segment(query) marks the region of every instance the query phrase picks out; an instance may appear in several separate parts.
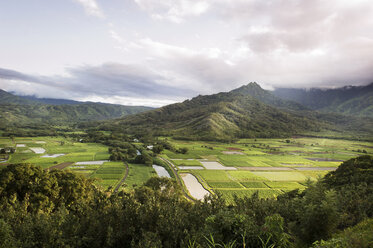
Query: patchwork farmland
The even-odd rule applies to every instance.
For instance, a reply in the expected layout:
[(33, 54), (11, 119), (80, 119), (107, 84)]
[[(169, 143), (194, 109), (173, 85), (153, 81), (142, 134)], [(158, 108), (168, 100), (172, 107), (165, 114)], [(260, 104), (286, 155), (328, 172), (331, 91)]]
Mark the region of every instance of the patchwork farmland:
[[(364, 154), (373, 154), (373, 149), (369, 143), (354, 141), (313, 138), (293, 138), (291, 139), (243, 139), (231, 144), (212, 142), (180, 141), (168, 139), (171, 144), (177, 148), (187, 148), (188, 152), (183, 154), (165, 150), (159, 155), (172, 167), (180, 179), (185, 191), (191, 196), (196, 195), (201, 198), (200, 193), (207, 194), (221, 194), (228, 202), (232, 202), (235, 196), (243, 197), (258, 193), (259, 197), (274, 197), (284, 192), (296, 189), (304, 189), (310, 181), (315, 181), (330, 171), (335, 170), (344, 160)], [(3, 157), (0, 166), (4, 166), (8, 163), (30, 163), (38, 165), (45, 169), (52, 169), (69, 170), (87, 177), (95, 179), (96, 185), (105, 189), (114, 188), (131, 189), (140, 185), (150, 178), (158, 175), (153, 167), (140, 164), (117, 162), (109, 162), (108, 147), (102, 144), (77, 142), (67, 138), (59, 137), (38, 137), (36, 138), (0, 138), (0, 147), (14, 147), (15, 152), (7, 157)], [(202, 192), (190, 192), (189, 182), (183, 181), (187, 177), (199, 182), (202, 187), (192, 187)], [(137, 142), (136, 145), (145, 147), (149, 145)]]
[[(169, 151), (164, 152), (162, 156), (175, 166), (179, 173), (192, 173), (209, 192), (221, 194), (228, 202), (232, 202), (235, 196), (240, 197), (249, 196), (257, 192), (260, 198), (274, 197), (284, 192), (296, 189), (304, 189), (310, 181), (315, 181), (330, 171), (335, 170), (344, 160), (368, 153), (372, 154), (373, 150), (369, 143), (352, 141), (314, 138), (295, 138), (291, 139), (243, 139), (234, 144), (224, 144), (217, 142), (205, 142), (171, 141), (176, 148), (185, 147), (189, 150), (187, 154), (180, 154)], [(215, 163), (215, 167), (208, 166)]]

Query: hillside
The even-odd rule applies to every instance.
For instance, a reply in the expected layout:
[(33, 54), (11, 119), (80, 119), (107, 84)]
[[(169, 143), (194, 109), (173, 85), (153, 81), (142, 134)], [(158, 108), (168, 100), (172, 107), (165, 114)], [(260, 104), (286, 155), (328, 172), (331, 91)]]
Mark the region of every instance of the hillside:
[[(284, 111), (286, 104), (295, 108), (305, 108), (289, 101), (277, 100), (274, 96), (270, 95), (258, 85), (254, 83), (250, 84), (227, 93), (221, 93), (205, 96), (198, 96), (190, 100), (166, 106), (158, 109), (108, 122), (102, 125), (101, 128), (108, 129), (119, 129), (130, 132), (139, 133), (153, 132), (159, 134), (173, 135), (180, 138), (212, 140), (220, 139), (225, 140), (229, 140), (233, 138), (254, 137), (283, 137), (298, 133), (306, 130), (319, 131), (325, 124), (312, 117), (307, 117), (300, 113), (290, 109)], [(266, 101), (278, 101), (282, 103), (283, 109), (277, 108), (264, 103)], [(255, 99), (251, 94), (250, 88), (255, 89), (258, 94), (262, 96), (262, 101)]]
[(33, 101), (20, 96), (17, 96), (0, 89), (0, 104), (35, 104), (35, 102)]
[(346, 115), (365, 117), (373, 117), (373, 83), (365, 86), (347, 86), (335, 89), (321, 89), (313, 88), (309, 90), (303, 89), (281, 88), (276, 89), (273, 93), (274, 95), (283, 99), (295, 101), (311, 109), (325, 112), (338, 113)]
[(73, 100), (63, 99), (45, 98), (38, 98), (34, 96), (23, 96), (23, 98), (40, 103), (48, 104), (53, 105), (61, 105), (72, 104), (76, 105), (77, 104), (81, 104), (85, 102), (82, 102)]
[(303, 111), (310, 110), (310, 109), (294, 101), (281, 99), (282, 98), (277, 97), (269, 91), (262, 89), (258, 84), (254, 82), (255, 83), (249, 83), (231, 91), (231, 93), (237, 94), (240, 95), (248, 95), (263, 103), (283, 109), (288, 110)]
[[(74, 104), (61, 104), (55, 105), (42, 103), (45, 101), (53, 102), (53, 99), (41, 99), (17, 96), (4, 91), (0, 91), (0, 123), (2, 127), (9, 125), (14, 125), (18, 126), (41, 123), (55, 125), (61, 125), (85, 121), (92, 121), (116, 118), (145, 111), (151, 109), (150, 107), (136, 106), (128, 106), (100, 103), (92, 103), (74, 102)], [(56, 102), (69, 102), (69, 100), (65, 100), (57, 99)]]

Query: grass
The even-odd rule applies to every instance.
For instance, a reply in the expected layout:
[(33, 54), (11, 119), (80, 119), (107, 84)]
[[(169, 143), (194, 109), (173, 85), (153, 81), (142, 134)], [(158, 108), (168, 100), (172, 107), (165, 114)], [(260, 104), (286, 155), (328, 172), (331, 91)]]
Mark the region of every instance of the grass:
[(156, 176), (156, 174), (155, 170), (151, 167), (141, 164), (129, 164), (129, 174), (127, 178), (124, 182), (127, 188), (131, 188), (142, 185), (142, 184), (150, 178), (154, 176)]
[(233, 180), (229, 178), (227, 174), (227, 172), (219, 170), (199, 170), (197, 171), (193, 171), (194, 173), (199, 175), (206, 181), (212, 181), (229, 182)]
[(241, 184), (237, 183), (239, 182), (232, 181), (226, 182), (227, 181), (222, 182), (216, 181), (209, 181), (208, 184), (211, 188), (242, 188)]
[(172, 163), (178, 166), (202, 166), (202, 164), (197, 160), (172, 160)]
[(263, 152), (258, 150), (245, 150), (242, 152), (248, 155), (264, 155), (267, 154)]
[(261, 172), (254, 171), (256, 172), (251, 172), (255, 175), (261, 177), (263, 177), (271, 181), (303, 181), (307, 180), (307, 177), (301, 173), (299, 172), (292, 172), (280, 171), (272, 172), (264, 171), (266, 172), (259, 171)]
[(283, 192), (277, 189), (261, 188), (257, 188), (259, 189), (243, 189), (239, 190), (223, 189), (214, 189), (214, 191), (222, 195), (222, 196), (227, 202), (231, 204), (234, 203), (234, 198), (235, 196), (239, 198), (249, 197), (253, 195), (254, 193), (258, 192), (259, 197), (262, 198), (270, 198), (275, 197)]
[(247, 181), (243, 181), (245, 182), (239, 182), (246, 188), (268, 188), (268, 187), (264, 182), (258, 181), (251, 181), (253, 182)]
[(271, 161), (262, 161), (258, 159), (259, 160), (255, 160), (254, 158), (252, 158), (248, 160), (247, 165), (247, 166), (256, 167), (269, 167), (272, 165), (267, 164)]
[[(125, 172), (125, 165), (121, 162), (106, 162), (93, 172), (90, 177), (99, 179), (97, 182), (97, 184), (105, 188), (110, 186), (115, 187), (124, 176)], [(92, 168), (93, 166), (97, 166), (98, 165), (94, 165), (91, 167), (88, 165), (86, 168)]]
[(219, 155), (218, 157), (219, 161), (223, 163), (226, 166), (241, 167), (245, 167), (249, 166), (248, 162), (248, 157), (245, 155), (236, 155), (230, 154), (232, 155)]
[(233, 179), (241, 182), (246, 181), (266, 181), (267, 179), (263, 177), (256, 175), (252, 172), (248, 171), (228, 171), (229, 174)]
[(320, 177), (322, 177), (328, 173), (328, 171), (298, 171), (304, 175), (304, 176), (309, 177), (313, 180), (315, 180), (319, 178)]
[(289, 190), (298, 189), (296, 188), (304, 189), (305, 187), (297, 182), (265, 182), (265, 183), (269, 188), (282, 189), (291, 189)]

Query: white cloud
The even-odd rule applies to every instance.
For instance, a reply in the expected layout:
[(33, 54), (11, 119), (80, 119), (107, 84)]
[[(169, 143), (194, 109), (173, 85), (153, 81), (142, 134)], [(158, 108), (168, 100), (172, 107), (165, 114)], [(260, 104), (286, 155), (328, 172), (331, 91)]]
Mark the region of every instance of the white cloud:
[(97, 17), (102, 18), (104, 18), (104, 15), (102, 11), (95, 0), (73, 0), (83, 6), (84, 10), (85, 10), (86, 14)]
[[(41, 91), (42, 85), (66, 90), (70, 94), (78, 94), (80, 98), (85, 94), (100, 95), (110, 98), (123, 97), (127, 99), (157, 99), (164, 102), (193, 96), (197, 94), (209, 94), (232, 89), (254, 80), (262, 85), (278, 87), (342, 86), (348, 84), (362, 84), (372, 82), (373, 55), (373, 2), (369, 0), (350, 1), (344, 0), (234, 0), (133, 0), (137, 4), (131, 4), (127, 1), (116, 1), (127, 9), (107, 7), (107, 30), (102, 33), (95, 28), (91, 39), (82, 41), (82, 48), (74, 50), (77, 54), (87, 48), (93, 56), (68, 63), (77, 65), (88, 64), (88, 66), (74, 66), (58, 77), (38, 77), (15, 72), (3, 73), (7, 80), (32, 81), (39, 84), (37, 88), (45, 97), (50, 90)], [(87, 13), (96, 16), (104, 15), (94, 0), (74, 0), (86, 8)], [(94, 46), (93, 38), (101, 35), (112, 39), (105, 45), (106, 39)], [(154, 19), (144, 18), (144, 13)], [(168, 21), (155, 21), (154, 18)], [(70, 58), (74, 60), (75, 52)], [(117, 63), (106, 63), (113, 60)]]
[(163, 19), (168, 20), (175, 23), (179, 23), (183, 22), (186, 17), (195, 16), (201, 15), (207, 11), (209, 7), (208, 1), (202, 0), (192, 0), (194, 1), (186, 0), (135, 0), (139, 7), (150, 14), (154, 19), (158, 19), (163, 20)]
[(76, 99), (74, 100), (85, 101), (98, 102), (102, 102), (114, 104), (118, 104), (132, 106), (142, 106), (159, 107), (177, 102), (178, 101), (172, 100), (163, 99), (149, 98), (144, 98), (126, 97), (118, 96), (104, 97), (96, 95), (92, 95), (94, 96), (89, 96)]

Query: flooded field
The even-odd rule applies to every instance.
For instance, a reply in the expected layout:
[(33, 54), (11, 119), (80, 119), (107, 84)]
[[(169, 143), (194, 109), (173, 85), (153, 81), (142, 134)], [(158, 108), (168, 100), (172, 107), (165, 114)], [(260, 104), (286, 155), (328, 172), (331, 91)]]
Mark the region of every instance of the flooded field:
[(106, 162), (110, 162), (107, 160), (102, 160), (100, 161), (87, 161), (77, 162), (74, 164), (79, 165), (101, 165)]
[(67, 154), (49, 154), (41, 156), (43, 158), (55, 158), (66, 155)]
[(202, 170), (206, 168), (199, 166), (198, 166), (179, 166), (177, 167), (181, 170)]
[(156, 165), (152, 165), (153, 168), (156, 172), (159, 177), (164, 177), (171, 178), (171, 177), (165, 168), (161, 166)]
[(183, 179), (185, 185), (189, 192), (192, 197), (198, 200), (203, 200), (205, 196), (210, 194), (198, 181), (194, 175), (188, 173), (186, 174), (181, 174), (181, 178)]
[(228, 167), (224, 166), (218, 162), (214, 161), (208, 161), (210, 162), (203, 161), (199, 162), (208, 170), (237, 170), (237, 168), (233, 167)]
[(45, 153), (45, 149), (43, 148), (39, 148), (41, 147), (37, 148), (33, 147), (35, 148), (30, 148), (30, 151), (31, 149), (34, 153), (38, 154), (42, 154)]

